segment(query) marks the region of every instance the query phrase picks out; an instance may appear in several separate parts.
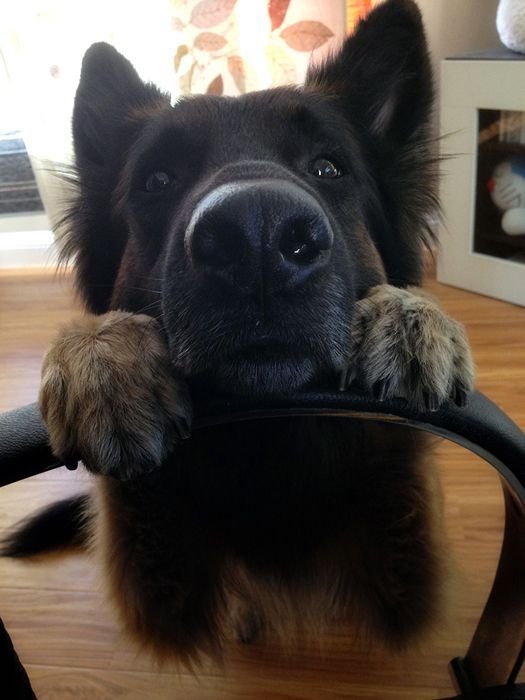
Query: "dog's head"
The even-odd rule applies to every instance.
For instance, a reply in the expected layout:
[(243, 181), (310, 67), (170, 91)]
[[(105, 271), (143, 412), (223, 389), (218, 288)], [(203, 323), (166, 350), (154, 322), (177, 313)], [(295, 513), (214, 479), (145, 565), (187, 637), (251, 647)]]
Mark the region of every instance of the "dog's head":
[(69, 223), (65, 252), (76, 256), (77, 279), (88, 308), (99, 313), (115, 307), (157, 315), (166, 332), (174, 368), (194, 383), (232, 392), (270, 393), (291, 391), (336, 374), (343, 368), (348, 353), (352, 304), (373, 285), (386, 281), (401, 286), (420, 282), (428, 213), (434, 205), (435, 174), (427, 127), (433, 94), (430, 67), (420, 14), (412, 0), (388, 0), (369, 15), (334, 56), (308, 73), (304, 86), (266, 90), (237, 97), (198, 96), (181, 99), (172, 108), (168, 96), (140, 80), (130, 63), (107, 44), (95, 44), (86, 54), (76, 98), (73, 125), (79, 192)]

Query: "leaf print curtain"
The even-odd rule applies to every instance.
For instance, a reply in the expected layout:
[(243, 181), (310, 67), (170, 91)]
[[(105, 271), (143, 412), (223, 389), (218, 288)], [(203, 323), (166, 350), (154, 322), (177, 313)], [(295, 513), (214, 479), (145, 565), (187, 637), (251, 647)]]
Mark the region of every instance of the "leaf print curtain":
[(349, 32), (357, 23), (360, 19), (364, 18), (371, 9), (374, 3), (373, 0), (347, 0), (346, 21)]
[(175, 96), (198, 92), (233, 95), (277, 85), (300, 83), (310, 62), (318, 60), (340, 43), (345, 34), (376, 0), (151, 0), (139, 3), (121, 0), (24, 0), (20, 2), (0, 3), (0, 55), (11, 79), (25, 141), (34, 163), (42, 163), (37, 175), (44, 206), (52, 218), (58, 218), (57, 201), (60, 197), (59, 182), (49, 174), (54, 162), (67, 163), (71, 158), (70, 121), (83, 52), (95, 41), (108, 41), (129, 58), (143, 79), (152, 81)]
[(172, 0), (174, 14), (172, 21), (179, 42), (174, 54), (174, 67), (178, 80), (178, 91), (183, 94), (202, 92), (213, 94), (237, 94), (274, 85), (297, 83), (301, 81), (310, 60), (317, 60), (342, 40), (346, 30), (346, 0)]

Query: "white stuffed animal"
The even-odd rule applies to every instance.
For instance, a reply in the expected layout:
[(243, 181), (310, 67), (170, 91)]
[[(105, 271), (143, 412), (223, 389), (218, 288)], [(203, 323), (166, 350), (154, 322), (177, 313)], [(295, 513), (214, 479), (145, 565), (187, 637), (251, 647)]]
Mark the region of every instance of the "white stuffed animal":
[(501, 42), (510, 49), (517, 52), (525, 53), (525, 0), (500, 0), (497, 13), (496, 23)]
[(520, 157), (514, 157), (498, 164), (494, 170), (487, 184), (488, 189), (492, 200), (499, 209), (504, 212), (501, 223), (503, 231), (509, 235), (525, 235), (525, 159)]

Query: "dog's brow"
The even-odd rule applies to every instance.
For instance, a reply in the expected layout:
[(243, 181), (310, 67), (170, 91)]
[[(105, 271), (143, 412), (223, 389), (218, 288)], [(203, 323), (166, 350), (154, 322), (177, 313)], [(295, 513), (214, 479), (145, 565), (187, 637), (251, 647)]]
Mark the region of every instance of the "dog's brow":
[(290, 112), (290, 121), (298, 123), (302, 126), (306, 125), (316, 127), (320, 127), (320, 123), (315, 115), (307, 106), (300, 104), (296, 104), (291, 107)]
[(299, 104), (295, 104), (290, 107), (289, 118), (289, 123), (294, 126), (302, 132), (308, 133), (310, 140), (318, 139), (321, 141), (328, 139), (332, 140), (335, 132), (340, 138), (340, 130), (339, 125), (333, 126), (333, 115), (327, 117), (326, 113), (320, 114), (321, 107), (317, 105), (313, 107), (309, 105)]
[[(152, 132), (143, 134), (142, 138), (136, 143), (132, 153), (131, 160), (134, 170), (142, 168), (152, 162), (161, 162), (173, 155), (176, 149), (179, 155), (183, 144), (188, 141), (188, 135), (177, 125), (168, 123), (158, 128), (152, 129)], [(134, 151), (135, 159), (133, 156)]]

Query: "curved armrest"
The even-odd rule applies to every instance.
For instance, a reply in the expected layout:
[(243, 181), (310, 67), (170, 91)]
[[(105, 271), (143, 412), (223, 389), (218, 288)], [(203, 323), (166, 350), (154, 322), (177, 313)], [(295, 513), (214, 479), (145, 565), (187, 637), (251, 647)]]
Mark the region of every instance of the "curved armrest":
[(237, 421), (286, 416), (321, 415), (402, 424), (446, 438), (474, 452), (494, 466), (511, 486), (521, 501), (525, 504), (525, 433), (495, 404), (479, 391), (470, 393), (466, 407), (459, 407), (451, 402), (445, 403), (438, 411), (417, 412), (403, 400), (381, 401), (369, 396), (346, 392), (314, 392), (264, 400), (249, 398), (217, 399), (197, 405), (194, 425), (195, 429)]
[(53, 455), (50, 448), (47, 429), (40, 414), (37, 403), (34, 403), (0, 414), (0, 487), (8, 484), (63, 465), (62, 461)]
[[(466, 406), (459, 407), (449, 401), (436, 412), (416, 412), (402, 400), (383, 402), (368, 396), (346, 392), (315, 392), (261, 400), (246, 397), (216, 399), (209, 401), (198, 401), (195, 405), (194, 432), (206, 427), (237, 421), (286, 416), (317, 415), (334, 416), (403, 424), (448, 438), (474, 452), (492, 464), (502, 475), (522, 502), (525, 503), (525, 434), (499, 407), (478, 391), (471, 393)], [(47, 430), (35, 403), (0, 414), (0, 486), (61, 466), (63, 462), (52, 455), (48, 442)]]

